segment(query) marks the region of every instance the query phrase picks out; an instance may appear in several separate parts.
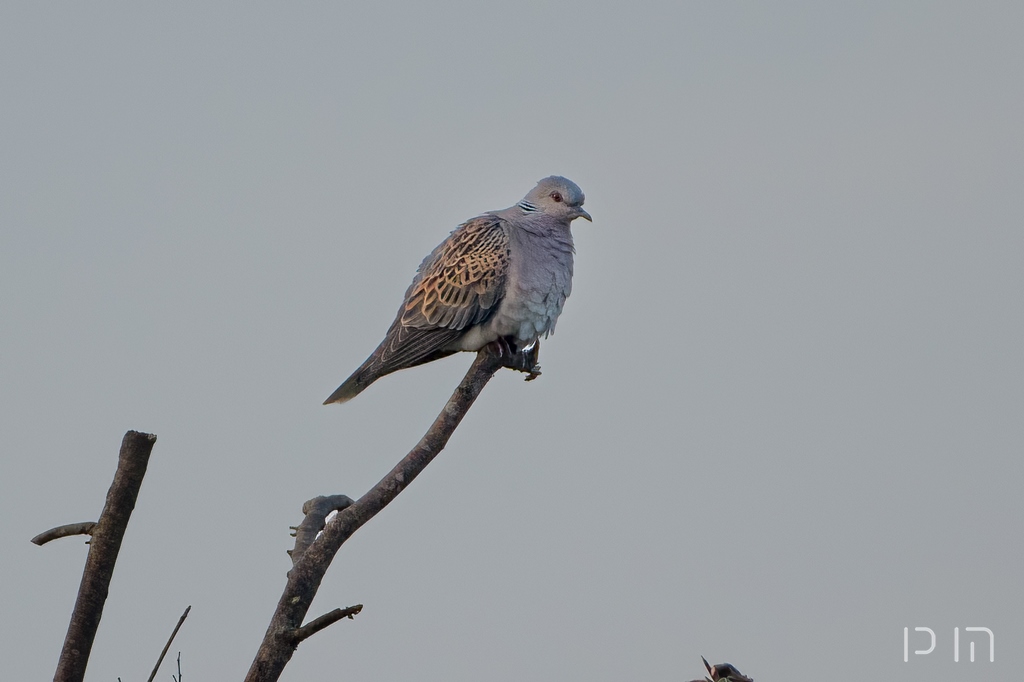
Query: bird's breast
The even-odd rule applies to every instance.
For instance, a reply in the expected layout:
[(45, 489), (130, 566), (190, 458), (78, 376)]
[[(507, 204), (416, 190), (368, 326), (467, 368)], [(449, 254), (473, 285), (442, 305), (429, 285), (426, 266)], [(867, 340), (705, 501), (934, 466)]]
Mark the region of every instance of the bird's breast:
[(524, 347), (553, 332), (557, 320), (570, 293), (573, 268), (573, 248), (567, 226), (564, 235), (537, 235), (515, 230), (510, 231), (510, 247), (509, 270), (506, 276), (502, 298), (493, 315), (483, 322), (467, 330), (449, 349), (475, 351), (498, 338), (514, 337), (520, 347)]
[(566, 300), (570, 293), (573, 264), (572, 243), (547, 237), (537, 237), (527, 234), (511, 240), (510, 270), (508, 276), (505, 295), (492, 321), (493, 332), (499, 336), (514, 336), (525, 346), (552, 332)]

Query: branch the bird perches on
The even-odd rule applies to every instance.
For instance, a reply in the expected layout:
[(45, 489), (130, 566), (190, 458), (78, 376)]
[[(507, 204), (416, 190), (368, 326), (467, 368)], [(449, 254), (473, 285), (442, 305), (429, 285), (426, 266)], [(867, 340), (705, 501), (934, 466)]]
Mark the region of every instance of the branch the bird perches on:
[[(464, 378), (429, 429), (413, 449), (375, 486), (354, 503), (343, 495), (312, 499), (303, 507), (308, 519), (296, 529), (296, 548), (291, 552), (293, 563), (286, 586), (260, 647), (246, 677), (246, 682), (270, 682), (278, 680), (300, 641), (346, 615), (351, 618), (362, 606), (331, 612), (307, 624), (302, 625), (328, 567), (341, 546), (351, 535), (392, 501), (441, 451), (479, 394), (498, 369), (506, 367), (529, 374), (534, 367), (532, 359), (522, 355), (499, 354), (487, 347), (479, 352)], [(323, 514), (309, 526), (307, 522), (311, 513)], [(336, 516), (325, 524), (323, 520), (330, 511), (337, 511)]]

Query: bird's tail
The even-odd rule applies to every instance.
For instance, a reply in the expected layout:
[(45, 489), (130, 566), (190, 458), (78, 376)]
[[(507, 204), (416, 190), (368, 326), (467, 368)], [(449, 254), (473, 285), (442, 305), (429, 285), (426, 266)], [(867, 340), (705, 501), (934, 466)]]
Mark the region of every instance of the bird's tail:
[(444, 350), (443, 347), (463, 333), (459, 330), (419, 330), (401, 326), (397, 319), (388, 334), (378, 347), (364, 362), (323, 404), (344, 403), (356, 396), (378, 379), (399, 370), (416, 366), (453, 354), (454, 350)]
[(323, 404), (326, 405), (333, 403), (343, 403), (349, 401), (364, 390), (382, 375), (366, 371), (364, 367), (360, 367), (325, 400)]

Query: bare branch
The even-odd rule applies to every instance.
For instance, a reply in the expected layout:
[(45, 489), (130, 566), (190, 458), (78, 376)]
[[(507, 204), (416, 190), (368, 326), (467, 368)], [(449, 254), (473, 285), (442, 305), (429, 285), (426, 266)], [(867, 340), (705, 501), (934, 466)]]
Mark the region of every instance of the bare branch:
[(332, 495), (330, 496), (320, 496), (307, 501), (302, 508), (305, 517), (298, 527), (294, 527), (295, 543), (294, 549), (288, 552), (292, 559), (293, 565), (297, 563), (301, 557), (325, 526), (327, 517), (330, 513), (343, 510), (355, 502), (347, 495)]
[(488, 350), (482, 350), (477, 356), (466, 375), (428, 431), (414, 448), (376, 485), (357, 501), (338, 513), (296, 562), (289, 574), (287, 584), (261, 645), (246, 677), (246, 682), (275, 682), (293, 654), (299, 640), (295, 637), (331, 562), (344, 542), (404, 490), (443, 448), (481, 391), (497, 370), (504, 365), (527, 372), (533, 365), (520, 358), (501, 357)]
[(94, 529), (80, 587), (54, 678), (55, 682), (80, 682), (83, 678), (108, 591), (114, 567), (125, 531), (135, 504), (155, 441), (155, 435), (129, 431), (123, 437), (116, 474), (107, 495), (103, 511)]
[[(191, 606), (189, 604), (179, 619), (161, 653), (148, 679), (148, 682), (153, 682), (161, 664), (175, 637), (190, 611)], [(180, 673), (180, 652), (179, 654), (179, 675)]]
[(68, 536), (79, 535), (92, 535), (97, 525), (97, 522), (80, 522), (56, 527), (43, 532), (31, 539), (34, 544), (41, 546), (53, 540)]
[(359, 604), (344, 609), (338, 608), (317, 618), (293, 632), (292, 637), (296, 645), (306, 639), (336, 622), (346, 617), (352, 619), (356, 615), (361, 612), (363, 605)]

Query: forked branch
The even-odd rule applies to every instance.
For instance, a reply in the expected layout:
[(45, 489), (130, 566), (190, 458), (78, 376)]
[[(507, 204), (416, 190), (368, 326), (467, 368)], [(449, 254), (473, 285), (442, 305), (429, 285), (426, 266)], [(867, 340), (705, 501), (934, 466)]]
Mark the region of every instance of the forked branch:
[(499, 368), (506, 366), (523, 371), (534, 369), (533, 362), (527, 367), (521, 358), (501, 356), (485, 350), (479, 353), (466, 375), (428, 431), (414, 448), (376, 485), (358, 500), (342, 509), (324, 528), (321, 534), (302, 551), (293, 552), (294, 565), (289, 574), (287, 584), (264, 638), (246, 678), (246, 682), (269, 682), (278, 680), (300, 641), (347, 614), (337, 610), (303, 626), (302, 621), (306, 616), (330, 563), (345, 541), (405, 489), (445, 446), (452, 434), (484, 387)]
[(327, 518), (331, 513), (340, 511), (350, 506), (354, 503), (352, 499), (345, 495), (333, 495), (329, 496), (321, 496), (307, 501), (303, 506), (304, 519), (299, 526), (293, 528), (295, 539), (294, 549), (288, 552), (292, 559), (293, 565), (298, 563), (308, 547), (313, 543), (317, 536), (325, 527)]
[(84, 679), (86, 667), (108, 592), (113, 571), (125, 531), (136, 502), (156, 436), (129, 430), (122, 440), (117, 469), (102, 512), (97, 523), (74, 524), (56, 528), (41, 534), (32, 540), (38, 544), (66, 535), (86, 533), (92, 536), (81, 583), (55, 676), (55, 682), (78, 682)]

